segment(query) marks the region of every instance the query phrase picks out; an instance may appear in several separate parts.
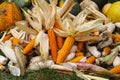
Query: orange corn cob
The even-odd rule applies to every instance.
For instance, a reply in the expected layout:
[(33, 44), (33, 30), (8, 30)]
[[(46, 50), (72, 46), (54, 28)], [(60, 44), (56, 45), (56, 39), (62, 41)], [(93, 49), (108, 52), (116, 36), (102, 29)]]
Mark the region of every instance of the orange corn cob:
[(21, 40), (17, 38), (13, 37), (11, 39), (13, 45), (14, 45), (18, 44)]
[(64, 41), (63, 37), (57, 36), (57, 38), (58, 48), (61, 49), (63, 45)]
[(91, 56), (87, 58), (86, 62), (89, 63), (94, 63), (94, 62), (96, 58), (95, 56)]
[(11, 34), (7, 34), (3, 39), (2, 42), (6, 42), (5, 41), (10, 39), (12, 35)]
[(75, 41), (74, 38), (69, 36), (70, 37), (67, 37), (64, 43), (62, 48), (61, 48), (59, 53), (57, 59), (56, 63), (59, 64), (63, 62), (64, 62), (64, 61), (68, 55)]
[(84, 56), (84, 53), (82, 52), (77, 52), (76, 51), (75, 56)]
[(119, 74), (120, 72), (120, 65), (119, 65), (115, 67), (111, 69), (110, 68), (110, 72), (117, 74)]
[[(57, 36), (57, 44), (59, 49), (61, 49), (63, 45), (64, 41), (63, 37), (59, 36)], [(59, 29), (61, 29), (61, 25), (56, 21), (54, 26)]]
[(58, 55), (57, 50), (58, 50), (57, 46), (56, 35), (53, 29), (49, 29), (48, 32), (49, 41), (50, 45), (50, 49), (52, 56), (53, 61), (56, 62), (57, 57)]
[(103, 56), (105, 56), (109, 54), (111, 50), (110, 47), (105, 47), (103, 50)]
[(23, 50), (24, 55), (25, 54), (28, 54), (34, 47), (34, 45), (36, 37), (34, 39), (29, 42)]
[(115, 34), (114, 36), (113, 34), (114, 41), (115, 43), (120, 42), (120, 35), (119, 34)]
[(84, 56), (78, 56), (69, 61), (70, 62), (74, 62), (75, 63), (80, 61)]
[(77, 47), (77, 51), (80, 52), (84, 50), (84, 42), (78, 42)]

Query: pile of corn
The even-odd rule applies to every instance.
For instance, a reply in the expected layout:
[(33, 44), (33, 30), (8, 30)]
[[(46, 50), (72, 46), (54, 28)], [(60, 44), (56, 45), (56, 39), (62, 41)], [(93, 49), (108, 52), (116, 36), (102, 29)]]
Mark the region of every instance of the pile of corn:
[[(24, 75), (26, 71), (36, 70), (47, 67), (51, 69), (59, 70), (64, 71), (75, 71), (77, 75), (87, 80), (92, 79), (101, 80), (99, 79), (105, 80), (109, 80), (101, 77), (93, 77), (96, 75), (101, 75), (101, 74), (112, 77), (120, 78), (119, 74), (120, 72), (120, 59), (119, 55), (120, 47), (119, 45), (120, 41), (120, 34), (118, 33), (120, 29), (120, 22), (113, 22), (102, 13), (99, 11), (97, 5), (90, 0), (85, 0), (79, 5), (82, 7), (82, 11), (76, 16), (72, 15), (70, 12), (75, 3), (74, 0), (67, 0), (62, 4), (60, 4), (59, 8), (57, 5), (57, 0), (50, 0), (50, 3), (48, 3), (44, 0), (32, 0), (33, 8), (26, 11), (22, 10), (24, 14), (26, 19), (21, 21), (16, 22), (14, 27), (6, 31), (4, 31), (4, 33), (0, 40), (0, 49), (4, 55), (0, 55), (0, 69), (4, 71), (7, 67), (12, 75), (13, 74), (15, 76), (19, 76)], [(90, 73), (94, 73), (93, 75)]]

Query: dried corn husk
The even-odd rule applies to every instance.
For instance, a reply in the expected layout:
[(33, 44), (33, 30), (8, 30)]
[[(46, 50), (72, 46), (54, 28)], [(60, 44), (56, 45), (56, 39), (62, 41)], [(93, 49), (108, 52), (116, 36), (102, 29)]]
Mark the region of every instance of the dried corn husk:
[(18, 65), (14, 65), (14, 64), (11, 60), (8, 64), (8, 68), (11, 74), (13, 74), (15, 76), (20, 76), (21, 72), (20, 71), (20, 67), (19, 69)]
[(102, 54), (98, 51), (96, 46), (91, 46), (87, 45), (87, 48), (90, 53), (96, 57), (100, 57), (101, 55)]
[(120, 28), (120, 22), (116, 22), (118, 23), (115, 23), (115, 26), (118, 28)]
[(15, 63), (17, 63), (16, 55), (15, 54), (14, 50), (10, 47), (1, 42), (0, 44), (0, 48), (1, 50), (4, 54), (4, 55)]
[(75, 52), (70, 52), (66, 59), (64, 60), (67, 61), (73, 59), (75, 56)]
[(97, 47), (99, 48), (103, 48), (112, 44), (113, 42), (113, 40), (110, 36), (107, 40), (103, 41), (100, 42)]
[(111, 65), (118, 54), (118, 53), (120, 50), (120, 46), (115, 47), (114, 49), (112, 49), (110, 54), (104, 57), (100, 57), (99, 59), (103, 62), (108, 63), (106, 64)]
[[(30, 24), (35, 30), (39, 32), (41, 29), (42, 31), (42, 21), (43, 19), (41, 9), (37, 6), (34, 5), (33, 9), (28, 11), (27, 13), (24, 9), (23, 12), (26, 18)], [(39, 26), (38, 27), (38, 25), (39, 25)]]
[(3, 57), (5, 56), (0, 55), (0, 64), (1, 64), (5, 65), (7, 63), (8, 59), (9, 58)]
[(111, 22), (105, 25), (106, 28), (107, 26), (107, 31), (111, 33), (113, 33), (113, 32), (115, 29), (115, 24), (114, 24)]
[(17, 60), (18, 63), (17, 64), (19, 65), (20, 71), (21, 72), (20, 75), (24, 75), (26, 67), (26, 57), (23, 53), (21, 48), (19, 48), (21, 47), (17, 45), (16, 47), (15, 45), (15, 53)]
[(76, 52), (77, 50), (77, 46), (75, 45), (73, 45), (70, 52)]
[(38, 32), (40, 33), (40, 37), (39, 42), (40, 40), (40, 52), (42, 60), (45, 61), (48, 59), (49, 51), (49, 42), (48, 35), (42, 31)]
[(37, 31), (32, 29), (33, 28), (29, 28), (27, 22), (25, 21), (21, 21), (14, 23), (17, 25), (15, 26), (22, 30), (28, 33), (33, 34), (34, 34), (34, 35), (38, 33)]
[(116, 67), (114, 66), (120, 65), (120, 57), (118, 56), (116, 56), (113, 62), (113, 66)]
[(67, 15), (74, 5), (75, 4), (74, 0), (66, 0), (62, 7), (58, 10), (58, 13), (61, 18), (64, 19), (66, 15)]

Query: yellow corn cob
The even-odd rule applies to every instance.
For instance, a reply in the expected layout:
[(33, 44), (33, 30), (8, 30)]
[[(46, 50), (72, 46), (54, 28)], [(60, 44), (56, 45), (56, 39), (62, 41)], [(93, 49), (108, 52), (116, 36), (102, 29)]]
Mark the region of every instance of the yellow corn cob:
[(119, 74), (120, 72), (120, 65), (119, 65), (115, 67), (111, 69), (110, 68), (110, 72), (117, 74)]
[(12, 43), (14, 46), (20, 42), (21, 40), (17, 38), (13, 37), (11, 39)]
[(64, 61), (68, 55), (73, 45), (75, 40), (74, 39), (73, 37), (67, 37), (58, 55), (56, 63), (59, 64), (63, 62), (64, 62)]
[(94, 63), (94, 62), (96, 58), (95, 56), (91, 56), (87, 58), (86, 62), (89, 63)]
[(84, 56), (78, 56), (69, 61), (70, 62), (74, 62), (75, 63), (80, 61)]
[(77, 52), (76, 51), (75, 56), (84, 56), (84, 53), (82, 52)]

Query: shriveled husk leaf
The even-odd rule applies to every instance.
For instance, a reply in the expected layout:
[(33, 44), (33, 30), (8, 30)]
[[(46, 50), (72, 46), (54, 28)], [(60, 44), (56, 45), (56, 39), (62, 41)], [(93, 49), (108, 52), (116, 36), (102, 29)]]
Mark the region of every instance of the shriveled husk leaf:
[[(63, 26), (61, 26), (62, 27), (62, 29), (58, 29), (56, 28), (54, 30), (60, 36), (62, 36), (62, 37), (67, 37), (67, 36), (70, 36), (75, 34), (75, 27), (72, 25), (72, 21), (69, 16), (68, 16), (64, 19), (62, 24)], [(65, 26), (65, 27), (64, 27)]]
[(109, 21), (109, 19), (103, 14), (92, 6), (91, 5), (88, 7), (85, 8), (95, 17), (98, 18), (102, 18), (104, 20)]
[(20, 38), (20, 34), (19, 33), (16, 29), (17, 28), (12, 28), (14, 29), (10, 29), (10, 33), (16, 38)]
[(113, 40), (110, 36), (106, 41), (104, 40), (99, 43), (98, 43), (97, 47), (102, 49), (103, 48), (112, 44), (113, 44)]
[(32, 60), (31, 58), (30, 63), (27, 68), (26, 71), (37, 70), (39, 70), (41, 68), (45, 68), (45, 66), (42, 60), (41, 56), (35, 56), (37, 57), (32, 57)]
[(74, 67), (76, 69), (77, 68), (77, 64), (75, 63), (69, 62), (65, 62), (67, 63), (62, 63), (61, 65), (69, 68), (74, 70)]
[[(38, 57), (36, 57), (37, 58), (35, 62), (30, 62), (29, 66), (27, 67), (27, 71), (36, 70), (38, 70), (42, 68), (48, 68), (56, 70), (60, 70), (63, 71), (61, 70), (66, 71), (73, 71), (73, 69), (71, 65), (73, 63), (69, 64), (66, 63), (63, 65), (64, 64), (56, 65), (58, 64), (54, 64), (53, 60), (46, 60), (48, 61), (44, 62), (43, 61), (38, 59)], [(32, 59), (35, 59), (35, 56), (34, 58)], [(68, 65), (66, 66), (64, 65)], [(69, 65), (69, 68), (68, 66)]]
[(41, 56), (34, 56), (36, 57), (32, 57), (32, 60), (31, 58), (30, 63), (38, 62), (42, 61), (42, 60)]
[(8, 68), (11, 74), (13, 74), (15, 76), (20, 76), (21, 72), (19, 67), (17, 66), (19, 65), (13, 65), (15, 64), (11, 61), (9, 61), (8, 66)]
[(55, 28), (54, 30), (57, 35), (63, 37), (65, 37), (70, 36), (69, 32)]
[(21, 48), (19, 48), (21, 47), (17, 45), (16, 47), (15, 45), (15, 52), (17, 60), (20, 70), (21, 74), (19, 75), (24, 75), (26, 68), (26, 57), (23, 53)]
[[(45, 26), (44, 26), (47, 31), (49, 28), (52, 28), (54, 26), (54, 22), (55, 22), (56, 4), (57, 4), (57, 1), (54, 0), (54, 1), (50, 1), (51, 2), (51, 6), (45, 0), (32, 0), (35, 5), (38, 6), (39, 8), (41, 8), (42, 11), (44, 16), (43, 16), (45, 21)], [(52, 6), (52, 7), (51, 7)]]
[(64, 19), (62, 25), (63, 23), (62, 30), (58, 29), (55, 28), (54, 30), (57, 34), (59, 36), (65, 37), (70, 36), (74, 37), (77, 41), (82, 41), (97, 40), (102, 40), (102, 36), (91, 36), (90, 33), (96, 31), (100, 31), (103, 27), (103, 19), (97, 18), (99, 19), (88, 22), (85, 22), (86, 19), (89, 14), (90, 14), (89, 11), (85, 10), (84, 10), (80, 12), (73, 20), (68, 17), (68, 16)]
[[(2, 52), (3, 52), (5, 56), (15, 63), (17, 63), (16, 55), (15, 54), (14, 50), (10, 47), (1, 42), (0, 44), (0, 48)], [(11, 43), (11, 45), (12, 45), (12, 44)]]
[(114, 49), (112, 49), (110, 54), (104, 57), (102, 57), (99, 59), (103, 62), (108, 63), (106, 64), (111, 65), (113, 62), (115, 58), (118, 54), (120, 50), (120, 46), (115, 47)]
[(93, 64), (81, 62), (80, 62), (78, 63), (77, 64), (77, 68), (78, 70), (85, 71), (89, 73), (94, 73), (96, 75), (106, 77), (113, 78), (118, 79), (116, 78), (120, 78), (120, 75), (119, 74), (115, 74), (104, 68)]
[(37, 46), (40, 42), (40, 40), (42, 32), (40, 31), (37, 35), (36, 37), (34, 46)]
[(64, 19), (66, 15), (70, 12), (72, 8), (75, 4), (74, 0), (66, 0), (62, 7), (58, 10), (58, 13), (62, 19)]
[(39, 32), (40, 37), (39, 41), (40, 39), (40, 53), (43, 61), (46, 61), (48, 59), (49, 51), (49, 42), (48, 35), (42, 31)]
[(30, 34), (34, 34), (34, 35), (38, 33), (37, 31), (32, 29), (33, 28), (29, 28), (26, 24), (28, 23), (25, 21), (20, 21), (15, 23), (17, 27), (20, 27), (18, 28)]
[(9, 58), (3, 57), (5, 56), (0, 55), (0, 64), (1, 64), (5, 65), (7, 63), (8, 59)]
[(60, 70), (69, 71), (73, 71), (73, 70), (67, 67), (60, 65), (55, 64), (50, 66), (51, 69)]
[[(42, 17), (42, 13), (39, 7), (38, 6), (34, 6), (32, 10), (29, 10), (27, 13), (26, 11), (22, 9), (23, 12), (26, 18), (26, 19), (32, 27), (33, 28), (37, 31), (40, 32), (38, 31), (42, 30), (42, 19), (43, 21)], [(38, 27), (38, 25), (39, 25), (39, 26)]]
[(80, 32), (78, 33), (83, 32), (91, 29), (95, 29), (96, 27), (96, 31), (98, 28), (99, 30), (102, 25), (103, 27), (103, 20), (101, 19), (97, 19), (83, 24), (82, 25), (78, 25), (76, 29), (76, 31)]
[(84, 10), (82, 11), (74, 18), (72, 26), (73, 24), (74, 27), (78, 27), (76, 26), (83, 24), (81, 23), (85, 23), (83, 22), (87, 19), (86, 18), (88, 15), (89, 14), (87, 10)]
[(80, 5), (83, 10), (87, 8), (88, 7), (92, 6), (96, 9), (99, 10), (99, 8), (97, 4), (91, 0), (83, 0), (80, 4)]
[(37, 62), (30, 63), (26, 70), (27, 71), (38, 70), (42, 68), (45, 68), (45, 66), (43, 62), (41, 61)]
[(113, 65), (114, 67), (120, 65), (120, 57), (118, 56), (116, 56), (113, 62)]
[(90, 79), (97, 80), (109, 80), (109, 79), (101, 77), (88, 75), (82, 73), (82, 72), (78, 70), (74, 70), (77, 76), (85, 80), (92, 80)]
[(91, 46), (87, 45), (87, 49), (90, 53), (96, 57), (100, 57), (101, 56), (101, 52), (99, 52), (96, 46)]

